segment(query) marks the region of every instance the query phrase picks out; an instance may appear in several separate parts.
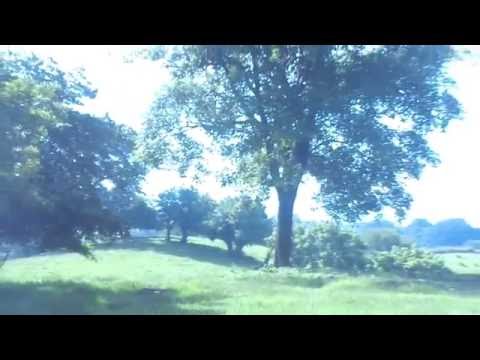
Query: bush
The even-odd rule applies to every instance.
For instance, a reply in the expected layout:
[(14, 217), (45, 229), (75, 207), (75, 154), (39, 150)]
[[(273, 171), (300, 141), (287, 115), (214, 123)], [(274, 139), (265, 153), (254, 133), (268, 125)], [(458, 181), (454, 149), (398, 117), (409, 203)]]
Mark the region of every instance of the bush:
[(430, 252), (416, 248), (412, 246), (406, 247), (402, 247), (394, 246), (390, 251), (377, 253), (372, 257), (371, 267), (377, 271), (389, 272), (409, 277), (438, 278), (450, 274), (450, 270), (446, 266), (442, 259)]
[(330, 224), (325, 224), (306, 230), (300, 227), (295, 234), (296, 245), (291, 262), (296, 266), (307, 268), (314, 268), (323, 267), (330, 268), (341, 271), (362, 271), (367, 269), (368, 265), (368, 260), (365, 255), (366, 246), (361, 242), (359, 238), (352, 233), (341, 229), (338, 225)]
[(377, 251), (389, 251), (395, 246), (401, 247), (406, 245), (406, 243), (397, 232), (387, 229), (379, 229), (377, 230), (370, 230), (366, 232), (361, 236), (361, 240), (365, 243), (370, 250)]

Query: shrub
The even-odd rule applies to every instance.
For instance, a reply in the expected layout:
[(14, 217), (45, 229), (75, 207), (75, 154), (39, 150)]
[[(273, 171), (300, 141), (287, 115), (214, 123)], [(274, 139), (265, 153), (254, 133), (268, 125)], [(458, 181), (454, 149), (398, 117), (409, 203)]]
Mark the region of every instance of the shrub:
[(372, 258), (371, 267), (377, 271), (390, 272), (409, 277), (414, 277), (435, 278), (444, 276), (450, 274), (450, 270), (446, 266), (442, 259), (441, 259), (431, 252), (419, 249), (412, 246), (406, 247), (401, 247), (395, 246), (389, 251), (376, 253)]
[(359, 238), (352, 233), (341, 229), (338, 225), (330, 224), (325, 224), (306, 230), (300, 227), (295, 234), (296, 245), (292, 259), (292, 263), (297, 266), (307, 268), (314, 268), (323, 267), (330, 268), (341, 271), (361, 271), (367, 269), (368, 265), (368, 260), (365, 255), (366, 246), (361, 242)]
[(361, 236), (361, 240), (365, 243), (370, 250), (377, 251), (389, 251), (395, 246), (401, 247), (406, 245), (406, 243), (397, 232), (387, 229), (379, 229), (377, 230), (370, 230), (366, 232)]

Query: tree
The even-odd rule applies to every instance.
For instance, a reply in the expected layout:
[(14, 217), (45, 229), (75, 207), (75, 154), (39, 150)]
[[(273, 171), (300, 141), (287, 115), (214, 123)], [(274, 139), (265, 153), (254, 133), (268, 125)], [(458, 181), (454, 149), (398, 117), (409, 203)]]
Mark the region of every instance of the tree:
[(424, 219), (414, 219), (408, 226), (403, 229), (402, 234), (405, 237), (421, 246), (457, 246), (464, 245), (470, 240), (474, 240), (480, 238), (480, 229), (472, 227), (463, 219), (447, 219), (434, 224)]
[(363, 232), (360, 239), (367, 245), (370, 250), (379, 251), (390, 251), (395, 246), (399, 247), (406, 246), (409, 242), (404, 241), (396, 230), (392, 229), (385, 228), (381, 229), (373, 229), (367, 230)]
[[(139, 183), (144, 174), (144, 168), (131, 156), (135, 143), (135, 132), (108, 119), (101, 119), (69, 110), (68, 116), (62, 124), (49, 131), (48, 140), (41, 148), (40, 170), (35, 182), (39, 189), (39, 194), (45, 203), (46, 215), (43, 242), (44, 247), (49, 248), (65, 247), (74, 250), (80, 250), (82, 238), (91, 238), (98, 235), (109, 236), (126, 236), (128, 227), (109, 204), (117, 203), (123, 198), (132, 198), (139, 190)], [(108, 189), (106, 183), (110, 184)]]
[[(314, 176), (319, 182), (318, 200), (334, 219), (352, 221), (369, 212), (378, 212), (384, 207), (392, 207), (401, 219), (412, 200), (402, 182), (409, 177), (419, 178), (423, 166), (439, 162), (424, 137), (435, 128), (445, 129), (451, 119), (460, 114), (460, 104), (447, 92), (447, 85), (451, 84), (444, 65), (455, 56), (450, 46), (366, 46), (356, 45), (308, 46), (249, 45), (245, 46), (180, 46), (166, 53), (165, 58), (174, 80), (155, 101), (142, 139), (144, 159), (153, 166), (178, 163), (182, 170), (200, 163), (203, 155), (203, 146), (196, 136), (200, 130), (212, 137), (222, 154), (237, 164), (237, 171), (225, 177), (226, 183), (250, 184), (266, 191), (273, 187), (276, 191), (279, 203), (277, 219), (278, 227), (275, 252), (275, 266), (289, 266), (292, 247), (292, 215), (298, 188), (306, 173)], [(153, 48), (152, 57), (158, 54)]]
[(166, 236), (165, 241), (170, 242), (171, 240), (171, 232), (175, 224), (176, 219), (178, 219), (180, 212), (180, 208), (177, 197), (177, 193), (173, 190), (170, 190), (160, 194), (157, 201), (157, 205), (160, 221), (162, 225), (166, 230)]
[(158, 216), (158, 212), (143, 199), (137, 196), (126, 208), (119, 211), (119, 215), (123, 220), (130, 228), (143, 229), (156, 230), (160, 229), (160, 222)]
[(24, 56), (9, 52), (0, 52), (0, 230), (17, 239), (34, 236), (44, 225), (45, 207), (34, 181), (40, 168), (40, 149), (48, 140), (48, 131), (61, 123), (69, 106), (80, 104), (83, 98), (93, 98), (96, 92), (91, 89), (81, 73), (67, 74), (58, 69), (52, 61), (43, 61), (33, 55)]
[(428, 220), (424, 219), (414, 219), (408, 226), (404, 228), (402, 232), (405, 237), (418, 244), (424, 245), (428, 242), (427, 238), (431, 228), (433, 225)]
[(260, 243), (264, 243), (265, 238), (271, 235), (272, 231), (272, 223), (265, 213), (265, 208), (259, 200), (244, 195), (234, 198), (228, 198), (221, 201), (217, 206), (210, 219), (208, 224), (209, 230), (208, 236), (212, 239), (218, 238), (224, 241), (227, 245), (228, 251), (231, 253), (241, 254), (244, 247), (249, 244)]
[(430, 227), (426, 233), (424, 233), (421, 239), (421, 244), (427, 246), (458, 246), (463, 245), (466, 241), (474, 239), (475, 229), (470, 226), (464, 219), (446, 219), (448, 220), (441, 221)]
[(182, 188), (180, 189), (173, 189), (159, 195), (157, 203), (159, 212), (167, 231), (166, 240), (170, 242), (170, 237), (171, 231), (176, 224), (181, 232), (181, 243), (187, 243), (189, 234), (202, 232), (204, 220), (208, 217), (213, 208), (213, 203), (211, 199), (192, 188)]
[(241, 196), (234, 211), (236, 219), (236, 227), (237, 231), (235, 241), (237, 253), (241, 253), (245, 245), (252, 244), (263, 244), (266, 238), (270, 236), (273, 230), (272, 223), (265, 212), (265, 208), (259, 200), (253, 199), (247, 196)]
[(82, 98), (93, 98), (95, 94), (83, 77), (83, 73), (66, 74), (59, 70), (53, 62), (45, 62), (34, 56), (23, 56), (10, 52), (0, 52), (0, 137), (0, 176), (13, 175), (20, 175), (38, 163), (38, 145), (45, 140), (47, 128), (59, 122), (68, 106), (81, 104)]
[(207, 220), (202, 234), (205, 235), (212, 240), (219, 239), (223, 241), (227, 245), (227, 249), (230, 254), (234, 254), (235, 234), (235, 219), (232, 215), (230, 206), (231, 204), (228, 199), (220, 202)]
[(368, 265), (368, 259), (366, 256), (366, 246), (353, 232), (343, 228), (337, 224), (329, 223), (323, 223), (309, 229), (299, 227), (295, 229), (297, 244), (293, 256), (293, 262), (297, 267), (310, 268), (325, 267), (343, 271), (364, 271)]
[(386, 220), (382, 220), (378, 219), (373, 221), (365, 223), (360, 223), (355, 226), (356, 231), (361, 235), (366, 232), (378, 230), (389, 230), (394, 231), (398, 230), (394, 224)]

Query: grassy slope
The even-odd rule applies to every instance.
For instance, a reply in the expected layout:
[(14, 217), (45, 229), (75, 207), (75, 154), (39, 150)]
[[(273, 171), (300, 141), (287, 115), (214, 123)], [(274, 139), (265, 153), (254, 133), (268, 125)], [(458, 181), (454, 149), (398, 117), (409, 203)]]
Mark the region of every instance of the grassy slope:
[(452, 270), (458, 273), (463, 274), (480, 274), (480, 253), (448, 253), (446, 254), (442, 254), (440, 255), (446, 262)]
[[(289, 270), (272, 273), (256, 270), (257, 260), (265, 256), (265, 249), (260, 247), (248, 248), (247, 252), (253, 258), (236, 261), (229, 258), (220, 242), (212, 243), (208, 240), (194, 239), (193, 243), (185, 246), (144, 240), (94, 251), (99, 262), (92, 262), (76, 254), (52, 254), (8, 261), (0, 273), (0, 314), (7, 314), (365, 314), (480, 314), (480, 280), (474, 278), (466, 282), (448, 283), (431, 283), (394, 278), (372, 277), (355, 277), (327, 274), (310, 274)], [(480, 255), (461, 254), (459, 259), (456, 254), (445, 254), (445, 258), (452, 267), (465, 273), (480, 273)], [(162, 289), (157, 293), (142, 290), (146, 288)], [(467, 267), (459, 265), (462, 261)]]

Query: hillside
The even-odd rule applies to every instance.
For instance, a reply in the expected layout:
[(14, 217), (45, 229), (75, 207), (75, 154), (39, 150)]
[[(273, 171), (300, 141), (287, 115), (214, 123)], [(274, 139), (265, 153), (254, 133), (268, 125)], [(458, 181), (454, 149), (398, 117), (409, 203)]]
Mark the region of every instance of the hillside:
[(448, 261), (453, 264), (454, 269), (469, 274), (468, 280), (454, 283), (437, 283), (408, 280), (391, 277), (352, 276), (323, 273), (308, 273), (292, 270), (269, 272), (257, 269), (267, 250), (259, 246), (247, 248), (246, 252), (252, 257), (233, 261), (226, 253), (222, 243), (194, 238), (191, 244), (182, 246), (176, 243), (166, 244), (156, 239), (141, 239), (95, 250), (97, 262), (90, 261), (77, 254), (67, 253), (55, 253), (11, 260), (0, 271), (0, 314), (7, 314), (480, 314), (480, 280), (474, 273), (480, 274), (480, 257), (471, 253), (463, 260), (462, 255), (448, 254)]

